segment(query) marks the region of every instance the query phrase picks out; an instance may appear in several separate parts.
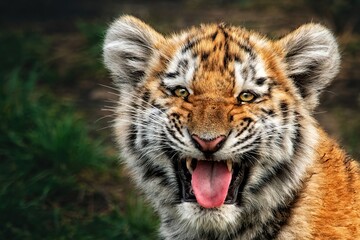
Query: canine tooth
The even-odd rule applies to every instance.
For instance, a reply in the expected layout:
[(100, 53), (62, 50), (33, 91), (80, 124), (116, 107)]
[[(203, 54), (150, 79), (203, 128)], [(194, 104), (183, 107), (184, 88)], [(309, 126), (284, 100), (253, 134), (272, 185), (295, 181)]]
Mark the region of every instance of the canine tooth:
[(186, 166), (190, 173), (192, 174), (193, 172), (192, 165), (191, 167), (192, 159), (191, 158), (187, 158), (186, 161)]
[(232, 172), (232, 161), (231, 160), (227, 160), (226, 162), (227, 166), (229, 172)]

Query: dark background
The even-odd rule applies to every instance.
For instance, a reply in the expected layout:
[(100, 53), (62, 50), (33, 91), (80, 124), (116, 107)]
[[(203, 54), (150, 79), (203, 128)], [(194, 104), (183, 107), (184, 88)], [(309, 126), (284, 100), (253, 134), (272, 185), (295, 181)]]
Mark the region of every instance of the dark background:
[(352, 156), (360, 159), (360, 61), (359, 57), (360, 49), (359, 0), (322, 0), (318, 1), (304, 0), (257, 1), (245, 0), (122, 1), (108, 0), (101, 1), (87, 0), (73, 1), (69, 0), (57, 1), (44, 0), (24, 1), (0, 1), (0, 217), (0, 239), (156, 239), (157, 219), (129, 182), (126, 173), (118, 163), (118, 156), (111, 131), (112, 108), (116, 99), (116, 92), (102, 63), (101, 46), (106, 28), (114, 19), (123, 14), (131, 14), (142, 19), (161, 33), (170, 34), (184, 28), (202, 23), (221, 22), (242, 26), (262, 32), (273, 38), (280, 37), (303, 23), (318, 22), (327, 26), (336, 34), (342, 54), (341, 71), (332, 84), (322, 95), (321, 102), (314, 115), (332, 136), (337, 139)]

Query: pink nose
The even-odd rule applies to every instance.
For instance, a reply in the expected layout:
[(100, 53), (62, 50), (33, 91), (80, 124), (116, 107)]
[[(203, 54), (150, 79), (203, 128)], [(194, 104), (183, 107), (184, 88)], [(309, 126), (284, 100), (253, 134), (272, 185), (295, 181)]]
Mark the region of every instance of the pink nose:
[(219, 150), (220, 148), (223, 144), (226, 139), (226, 137), (224, 136), (219, 136), (213, 139), (209, 140), (200, 138), (200, 137), (194, 134), (192, 137), (195, 143), (196, 147), (200, 150), (205, 153), (213, 153)]

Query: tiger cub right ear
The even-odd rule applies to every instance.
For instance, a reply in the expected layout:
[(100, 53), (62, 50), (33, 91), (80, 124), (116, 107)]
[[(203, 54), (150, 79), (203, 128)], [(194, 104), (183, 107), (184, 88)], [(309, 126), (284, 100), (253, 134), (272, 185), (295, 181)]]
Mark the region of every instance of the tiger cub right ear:
[(306, 24), (282, 38), (277, 42), (284, 52), (284, 60), (287, 66), (287, 71), (288, 75), (292, 80), (306, 103), (307, 108), (312, 111), (319, 104), (319, 95), (323, 90), (332, 80), (338, 72), (340, 61), (340, 56), (337, 43), (335, 38), (329, 30), (320, 24)]
[(156, 52), (155, 44), (162, 40), (163, 36), (158, 33), (140, 20), (131, 16), (123, 16), (111, 24), (106, 34), (103, 49), (103, 57), (106, 68), (110, 70), (110, 71), (116, 84), (125, 83), (133, 85), (137, 84), (144, 77), (149, 66), (150, 61)]

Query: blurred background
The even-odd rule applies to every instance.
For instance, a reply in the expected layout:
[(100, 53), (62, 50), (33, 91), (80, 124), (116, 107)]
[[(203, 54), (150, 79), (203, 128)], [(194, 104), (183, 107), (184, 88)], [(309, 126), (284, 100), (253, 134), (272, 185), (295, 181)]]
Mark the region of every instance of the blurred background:
[(315, 116), (332, 136), (340, 141), (351, 155), (360, 159), (360, 29), (359, 21), (360, 0), (281, 0), (277, 1), (263, 0), (188, 0), (176, 1), (170, 0), (154, 1), (106, 0), (102, 1), (86, 0), (65, 0), (61, 1), (39, 0), (2, 0), (0, 4), (0, 224), (0, 239), (156, 239), (158, 219), (142, 200), (140, 194), (135, 190), (126, 173), (118, 163), (118, 156), (111, 131), (111, 112), (105, 109), (115, 105), (116, 94), (108, 74), (102, 63), (101, 47), (106, 27), (120, 14), (131, 14), (142, 19), (164, 34), (168, 34), (199, 23), (224, 22), (253, 29), (277, 38), (304, 23), (319, 22), (331, 28), (338, 38), (343, 58), (340, 74), (322, 96), (322, 104), (316, 111)]

